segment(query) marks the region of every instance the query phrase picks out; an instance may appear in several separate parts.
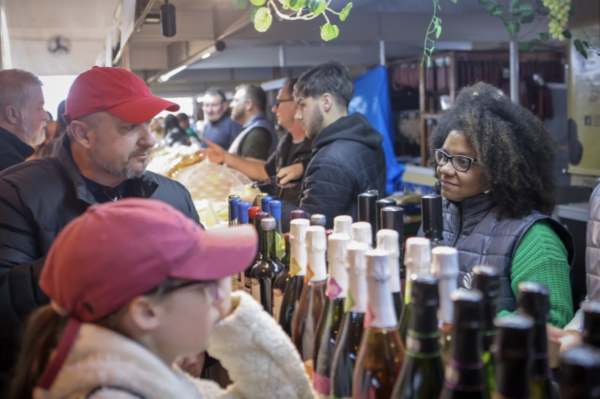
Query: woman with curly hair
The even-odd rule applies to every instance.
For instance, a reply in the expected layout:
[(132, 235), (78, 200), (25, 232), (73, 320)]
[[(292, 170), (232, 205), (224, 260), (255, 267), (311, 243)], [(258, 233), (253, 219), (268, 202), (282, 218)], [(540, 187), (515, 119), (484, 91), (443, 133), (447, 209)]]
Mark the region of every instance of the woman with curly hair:
[(570, 265), (573, 259), (572, 237), (561, 225), (549, 217), (555, 205), (555, 187), (552, 174), (554, 152), (551, 137), (540, 120), (527, 110), (511, 102), (499, 89), (484, 83), (478, 83), (462, 90), (456, 100), (455, 106), (443, 116), (431, 138), (431, 156), (445, 201), (443, 207), (445, 244), (458, 248), (460, 269), (459, 288), (471, 289), (471, 269), (478, 264), (496, 265), (501, 276), (500, 315), (515, 311), (519, 282), (534, 281), (547, 285), (551, 293), (550, 324), (562, 328), (573, 316), (570, 282)]

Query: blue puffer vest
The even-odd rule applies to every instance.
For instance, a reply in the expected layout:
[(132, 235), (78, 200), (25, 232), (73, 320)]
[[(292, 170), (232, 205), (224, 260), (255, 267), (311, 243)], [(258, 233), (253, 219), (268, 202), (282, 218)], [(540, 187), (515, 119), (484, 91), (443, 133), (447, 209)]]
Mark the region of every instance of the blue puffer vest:
[(472, 282), (472, 267), (479, 265), (489, 265), (498, 267), (501, 278), (501, 290), (499, 306), (499, 311), (504, 310), (512, 311), (516, 310), (516, 300), (511, 289), (511, 267), (515, 252), (525, 234), (534, 223), (543, 220), (548, 221), (564, 244), (568, 252), (568, 261), (571, 266), (574, 259), (574, 252), (571, 234), (559, 223), (553, 219), (539, 212), (535, 211), (520, 219), (498, 218), (498, 211), (490, 194), (484, 193), (457, 203), (445, 200), (443, 204), (443, 244), (457, 248), (459, 252), (459, 266), (460, 270), (458, 286), (462, 289), (470, 290)]

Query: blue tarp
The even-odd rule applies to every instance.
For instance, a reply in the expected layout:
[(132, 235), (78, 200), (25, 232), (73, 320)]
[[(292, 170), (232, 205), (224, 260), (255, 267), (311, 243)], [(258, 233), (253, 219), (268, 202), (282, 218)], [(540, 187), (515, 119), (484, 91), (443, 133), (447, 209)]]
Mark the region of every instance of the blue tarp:
[(355, 90), (355, 94), (349, 105), (349, 113), (359, 112), (365, 116), (376, 130), (382, 134), (383, 138), (382, 146), (385, 152), (387, 172), (386, 191), (387, 196), (395, 191), (401, 180), (402, 174), (404, 170), (404, 165), (397, 162), (394, 150), (394, 130), (392, 124), (392, 112), (389, 91), (387, 70), (383, 66), (379, 66), (362, 75), (354, 82)]

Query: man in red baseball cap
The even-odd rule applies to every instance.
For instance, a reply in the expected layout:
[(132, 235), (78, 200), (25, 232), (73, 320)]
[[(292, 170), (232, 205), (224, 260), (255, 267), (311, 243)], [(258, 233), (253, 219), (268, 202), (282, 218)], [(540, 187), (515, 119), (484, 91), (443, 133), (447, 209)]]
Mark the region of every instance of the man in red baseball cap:
[(70, 89), (63, 118), (70, 127), (57, 157), (43, 158), (20, 164), (11, 169), (11, 174), (0, 173), (0, 326), (0, 375), (6, 375), (14, 362), (16, 333), (29, 313), (39, 306), (48, 302), (46, 295), (39, 289), (38, 280), (48, 251), (57, 234), (72, 220), (81, 214), (91, 205), (128, 197), (151, 198), (168, 203), (199, 224), (198, 216), (188, 191), (180, 184), (167, 178), (145, 171), (151, 148), (156, 144), (149, 129), (149, 121), (162, 110), (178, 111), (178, 105), (152, 95), (145, 82), (132, 73), (119, 68), (95, 67), (78, 76)]

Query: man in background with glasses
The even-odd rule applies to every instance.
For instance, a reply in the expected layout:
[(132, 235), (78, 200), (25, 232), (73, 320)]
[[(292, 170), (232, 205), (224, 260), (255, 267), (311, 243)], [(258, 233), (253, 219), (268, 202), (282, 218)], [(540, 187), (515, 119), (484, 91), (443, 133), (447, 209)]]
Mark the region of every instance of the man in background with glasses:
[[(149, 129), (150, 120), (164, 110), (177, 111), (180, 106), (152, 95), (145, 82), (132, 73), (121, 68), (94, 68), (80, 75), (74, 82), (66, 101), (66, 113), (62, 116), (69, 128), (57, 157), (46, 157), (19, 164), (0, 174), (0, 327), (0, 380), (8, 377), (15, 358), (17, 334), (28, 315), (39, 306), (48, 303), (48, 299), (37, 285), (49, 248), (61, 230), (71, 221), (86, 211), (89, 206), (128, 197), (151, 198), (168, 203), (199, 224), (199, 219), (188, 191), (179, 183), (145, 170), (155, 141)], [(86, 267), (86, 259), (82, 258), (79, 267)]]
[(228, 149), (242, 129), (241, 125), (232, 120), (228, 113), (229, 106), (227, 102), (225, 94), (220, 90), (216, 88), (210, 88), (204, 95), (202, 106), (205, 118), (205, 124), (203, 132), (201, 147), (208, 148), (207, 139), (216, 144), (224, 148)]
[[(224, 164), (243, 173), (250, 178), (257, 181), (268, 180), (276, 175), (278, 171), (285, 167), (299, 163), (306, 163), (310, 160), (312, 149), (312, 140), (308, 139), (299, 121), (294, 118), (298, 106), (293, 99), (293, 87), (297, 79), (289, 79), (279, 91), (275, 103), (272, 108), (272, 112), (276, 115), (278, 124), (289, 132), (283, 136), (277, 147), (277, 151), (270, 156), (266, 163), (240, 157), (228, 152), (222, 147), (210, 141), (206, 141), (209, 147), (205, 152), (211, 162)], [(261, 190), (296, 205), (298, 204), (301, 186), (300, 182), (291, 188), (282, 188), (273, 183), (260, 188)]]

